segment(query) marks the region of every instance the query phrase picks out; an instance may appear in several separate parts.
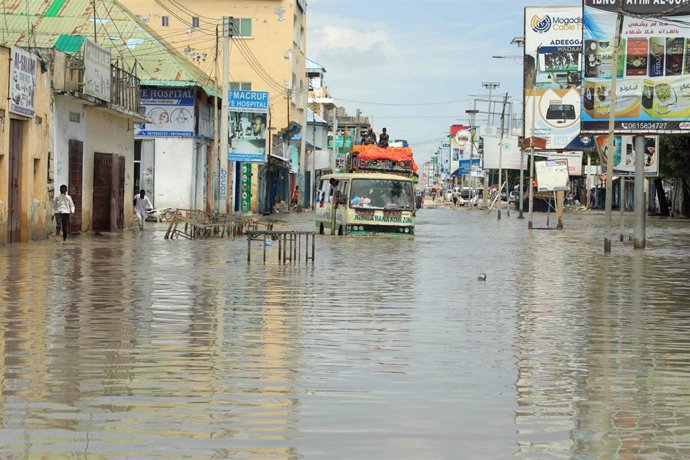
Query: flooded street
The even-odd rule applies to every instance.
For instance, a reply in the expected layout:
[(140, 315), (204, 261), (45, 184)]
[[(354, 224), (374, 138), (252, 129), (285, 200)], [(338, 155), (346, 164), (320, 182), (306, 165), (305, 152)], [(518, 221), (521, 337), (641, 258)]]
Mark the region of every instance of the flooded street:
[[(415, 238), (317, 237), (316, 264), (278, 265), (276, 244), (268, 249), (268, 264), (261, 263), (261, 243), (255, 242), (251, 263), (247, 264), (247, 240), (164, 241), (165, 224), (150, 224), (145, 231), (109, 236), (87, 235), (62, 243), (51, 241), (0, 247), (0, 383), (0, 458), (68, 457), (73, 458), (504, 458), (688, 458), (690, 448), (690, 222), (648, 219), (648, 250), (637, 251), (614, 240), (612, 256), (603, 256), (603, 214), (566, 213), (564, 232), (526, 229), (526, 222), (481, 211), (420, 209)], [(284, 226), (311, 231), (311, 214), (285, 216)], [(535, 226), (543, 226), (543, 215), (536, 215)]]

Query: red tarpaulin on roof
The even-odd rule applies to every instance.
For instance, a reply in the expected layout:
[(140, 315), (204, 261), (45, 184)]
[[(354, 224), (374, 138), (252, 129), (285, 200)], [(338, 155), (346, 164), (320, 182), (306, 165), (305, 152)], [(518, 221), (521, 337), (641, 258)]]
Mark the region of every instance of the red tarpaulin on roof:
[(382, 159), (394, 161), (407, 161), (411, 162), (413, 171), (417, 171), (418, 167), (415, 162), (412, 155), (411, 149), (407, 147), (395, 147), (381, 148), (375, 145), (357, 145), (353, 147), (353, 152), (357, 153), (358, 158), (365, 160), (377, 160)]

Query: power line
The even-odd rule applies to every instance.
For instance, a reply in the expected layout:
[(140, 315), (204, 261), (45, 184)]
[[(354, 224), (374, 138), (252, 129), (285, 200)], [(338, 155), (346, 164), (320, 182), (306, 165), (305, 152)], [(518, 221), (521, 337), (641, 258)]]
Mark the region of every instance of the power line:
[(398, 106), (421, 106), (442, 105), (462, 103), (471, 101), (468, 99), (451, 101), (437, 102), (413, 103), (394, 103), (376, 102), (368, 101), (354, 100), (336, 97), (332, 98), (340, 101), (357, 103), (373, 105)]

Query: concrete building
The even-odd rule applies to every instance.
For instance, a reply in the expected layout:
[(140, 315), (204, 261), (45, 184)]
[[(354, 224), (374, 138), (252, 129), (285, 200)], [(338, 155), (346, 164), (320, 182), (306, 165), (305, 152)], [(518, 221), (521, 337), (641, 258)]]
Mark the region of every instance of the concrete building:
[[(291, 128), (295, 131), (306, 124), (307, 81), (305, 72), (306, 64), (306, 0), (235, 0), (231, 2), (220, 0), (177, 0), (173, 2), (162, 2), (154, 0), (121, 0), (123, 4), (132, 11), (149, 27), (170, 43), (200, 69), (210, 76), (220, 75), (222, 58), (221, 50), (224, 16), (233, 17), (233, 36), (229, 55), (231, 88), (270, 92), (269, 129), (271, 133), (269, 151), (286, 151), (296, 149), (286, 136), (279, 136)], [(291, 180), (302, 182), (304, 168), (292, 163), (291, 175), (290, 167), (284, 159), (292, 158), (292, 154), (273, 156), (270, 161), (260, 167), (255, 162), (252, 166), (252, 177), (257, 179), (251, 181), (252, 212), (270, 212), (270, 202), (275, 201), (274, 193), (283, 193)], [(243, 164), (233, 162), (229, 167), (230, 175), (238, 178)], [(303, 163), (307, 145), (300, 143), (298, 149), (298, 163)], [(286, 141), (287, 145), (274, 145), (274, 138), (278, 142)]]
[[(210, 210), (219, 199), (218, 160), (214, 144), (215, 108), (219, 107), (215, 82), (115, 1), (68, 0), (52, 2), (26, 0), (30, 4), (4, 3), (0, 9), (6, 19), (0, 23), (5, 46), (32, 47), (41, 65), (54, 73), (53, 94), (50, 116), (34, 118), (49, 126), (46, 137), (52, 153), (47, 168), (49, 196), (55, 184), (67, 183), (78, 211), (71, 221), (71, 231), (118, 230), (129, 227), (133, 219), (132, 196), (141, 188), (145, 188), (156, 205)], [(143, 87), (188, 91), (192, 98), (187, 113), (176, 117), (188, 130), (170, 142), (169, 135), (158, 133), (135, 142), (134, 134), (148, 127), (138, 125), (146, 120), (140, 112), (140, 82)], [(91, 46), (91, 60), (85, 49), (89, 39), (98, 44), (95, 54)], [(107, 79), (110, 88), (103, 86)]]

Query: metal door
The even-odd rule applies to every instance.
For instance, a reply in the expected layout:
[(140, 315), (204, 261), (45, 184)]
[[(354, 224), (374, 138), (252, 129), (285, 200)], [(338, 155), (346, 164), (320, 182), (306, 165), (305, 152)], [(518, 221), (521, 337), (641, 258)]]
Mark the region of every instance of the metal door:
[(8, 243), (20, 242), (21, 236), (21, 188), (22, 182), (21, 178), (22, 170), (22, 142), (23, 122), (19, 120), (10, 119), (9, 169), (8, 230)]
[(111, 207), (113, 175), (113, 157), (111, 154), (95, 153), (94, 158), (93, 200), (93, 219), (92, 226), (94, 231), (111, 231)]
[[(71, 197), (75, 206), (75, 213), (70, 216), (69, 233), (80, 233), (82, 229), (82, 217), (83, 173), (83, 142), (81, 141), (70, 139), (68, 143), (69, 166), (68, 175), (68, 193)], [(63, 184), (57, 184), (57, 188), (56, 193), (59, 193), (59, 186)]]
[(122, 156), (113, 155), (113, 166), (112, 187), (111, 202), (113, 209), (113, 214), (111, 217), (111, 231), (124, 230), (124, 212), (125, 162), (125, 158)]

